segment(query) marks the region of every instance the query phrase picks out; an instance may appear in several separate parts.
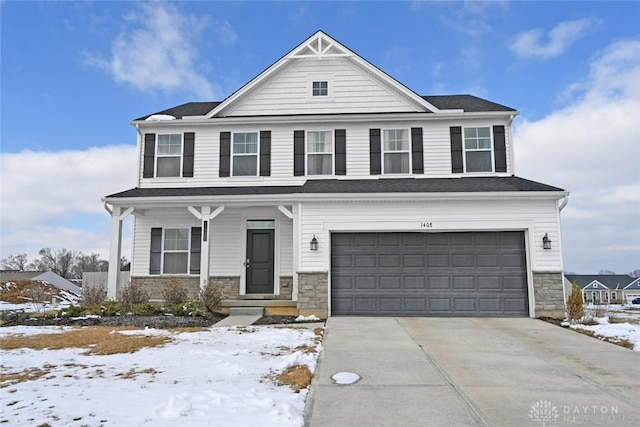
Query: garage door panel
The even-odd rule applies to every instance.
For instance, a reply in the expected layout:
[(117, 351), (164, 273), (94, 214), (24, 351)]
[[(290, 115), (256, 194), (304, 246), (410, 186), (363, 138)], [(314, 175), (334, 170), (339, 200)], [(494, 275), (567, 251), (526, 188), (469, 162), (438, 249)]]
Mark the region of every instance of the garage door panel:
[(402, 297), (382, 297), (379, 301), (380, 312), (389, 312), (396, 313), (402, 310)]
[(332, 234), (331, 305), (332, 314), (440, 316), (462, 315), (467, 316), (522, 316), (528, 314), (527, 282), (524, 241), (524, 234), (520, 232), (475, 232), (471, 233), (340, 233)]
[(383, 276), (379, 278), (380, 290), (401, 290), (401, 276)]
[(366, 255), (362, 254), (358, 254), (354, 256), (355, 263), (354, 261), (355, 267), (375, 267), (376, 265), (376, 256), (374, 255), (368, 254)]
[(427, 257), (427, 263), (429, 267), (449, 267), (450, 265), (450, 258), (448, 254), (428, 254)]
[(453, 290), (474, 290), (476, 287), (475, 280), (475, 276), (453, 276)]
[(425, 290), (426, 286), (425, 277), (423, 276), (405, 276), (403, 279), (403, 289), (408, 290)]
[(380, 255), (379, 258), (379, 264), (380, 268), (398, 267), (402, 267), (401, 260), (401, 255), (397, 254), (389, 254), (385, 255)]
[(472, 254), (454, 254), (452, 257), (452, 266), (455, 267), (473, 267), (474, 265), (474, 255)]

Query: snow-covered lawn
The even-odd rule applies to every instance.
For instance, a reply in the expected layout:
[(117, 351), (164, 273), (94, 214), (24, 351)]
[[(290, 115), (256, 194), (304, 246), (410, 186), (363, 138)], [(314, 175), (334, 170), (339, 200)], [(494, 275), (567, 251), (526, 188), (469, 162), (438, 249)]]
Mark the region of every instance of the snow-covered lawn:
[(579, 329), (591, 332), (597, 337), (613, 342), (627, 341), (634, 351), (640, 351), (640, 305), (589, 305), (585, 307), (585, 315), (586, 323), (596, 323), (594, 324), (582, 324), (578, 323), (569, 326), (574, 329)]
[[(292, 366), (305, 364), (313, 373), (321, 346), (316, 332), (305, 328), (269, 327), (238, 327), (234, 328), (212, 328), (195, 332), (175, 332), (153, 329), (113, 332), (127, 334), (160, 335), (169, 337), (170, 341), (161, 346), (144, 348), (134, 353), (103, 355), (87, 354), (87, 348), (66, 348), (58, 350), (35, 350), (27, 348), (3, 350), (0, 359), (0, 424), (15, 426), (239, 426), (302, 426), (304, 402), (309, 389), (304, 389), (297, 393), (288, 386), (275, 385), (273, 376)], [(49, 327), (0, 327), (0, 342), (13, 335), (60, 334), (73, 328)]]

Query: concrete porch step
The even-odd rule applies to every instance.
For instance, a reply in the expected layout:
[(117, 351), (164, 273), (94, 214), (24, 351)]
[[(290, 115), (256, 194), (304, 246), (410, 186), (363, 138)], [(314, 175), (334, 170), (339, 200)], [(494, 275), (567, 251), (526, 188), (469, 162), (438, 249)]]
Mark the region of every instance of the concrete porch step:
[(229, 315), (232, 316), (236, 315), (249, 316), (258, 316), (262, 317), (264, 314), (264, 307), (259, 307), (253, 306), (255, 307), (229, 307)]

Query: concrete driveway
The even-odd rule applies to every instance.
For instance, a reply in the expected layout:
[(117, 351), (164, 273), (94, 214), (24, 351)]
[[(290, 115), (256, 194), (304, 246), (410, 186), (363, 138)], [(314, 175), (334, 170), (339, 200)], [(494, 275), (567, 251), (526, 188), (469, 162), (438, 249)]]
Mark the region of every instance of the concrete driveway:
[[(472, 318), (417, 318), (333, 317), (328, 320), (323, 351), (306, 406), (307, 425), (313, 427), (338, 426), (557, 426), (640, 426), (640, 352), (635, 352), (534, 319)], [(362, 376), (357, 383), (346, 385), (335, 385), (331, 377), (337, 372), (351, 372)]]

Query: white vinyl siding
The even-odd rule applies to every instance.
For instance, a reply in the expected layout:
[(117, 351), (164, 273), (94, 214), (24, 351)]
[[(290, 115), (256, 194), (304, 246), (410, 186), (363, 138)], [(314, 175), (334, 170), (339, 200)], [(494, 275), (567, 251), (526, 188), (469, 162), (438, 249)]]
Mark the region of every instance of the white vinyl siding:
[[(344, 58), (323, 58), (322, 60), (309, 58), (293, 61), (283, 69), (249, 98), (241, 101), (224, 114), (229, 116), (262, 115), (267, 111), (271, 114), (349, 113), (364, 112), (399, 112), (422, 111), (422, 107), (410, 103), (404, 96), (385, 85), (375, 77), (364, 72)], [(309, 96), (309, 81), (307, 76), (316, 74), (319, 70), (332, 76), (332, 102), (318, 102)]]
[[(187, 179), (181, 177), (141, 180), (138, 186), (142, 188), (165, 187), (195, 187), (228, 186), (232, 180), (234, 186), (265, 185), (298, 185), (303, 183), (307, 177), (295, 177), (293, 171), (293, 131), (303, 129), (318, 129), (318, 123), (308, 122), (293, 124), (279, 124), (254, 126), (250, 128), (244, 125), (218, 127), (214, 125), (194, 128), (180, 127), (174, 133), (196, 131), (196, 141), (194, 159), (194, 177)], [(218, 176), (220, 149), (219, 135), (221, 130), (241, 133), (249, 131), (258, 135), (260, 130), (271, 130), (271, 175), (267, 177), (258, 176), (222, 178)], [(424, 178), (452, 176), (451, 165), (450, 126), (477, 127), (492, 125), (509, 125), (503, 121), (458, 120), (446, 119), (447, 120), (403, 121), (385, 123), (382, 129), (409, 129), (413, 127), (423, 127), (423, 142)], [(323, 125), (322, 129), (345, 129), (347, 137), (347, 177), (371, 179), (369, 164), (369, 129), (374, 126), (369, 123), (346, 123), (336, 122)], [(511, 162), (512, 156), (510, 132), (505, 132), (507, 155), (507, 171), (504, 175), (513, 174)], [(158, 128), (154, 127), (144, 132), (158, 132)], [(138, 173), (142, 174), (142, 158), (140, 160)]]
[[(530, 201), (526, 200), (513, 200), (459, 201), (412, 201), (402, 202), (396, 201), (316, 203), (304, 203), (303, 216), (301, 223), (301, 242), (308, 242), (314, 235), (319, 236), (319, 250), (315, 252), (308, 251), (308, 246), (303, 246), (300, 271), (328, 271), (330, 260), (327, 253), (329, 233), (333, 231), (414, 231), (427, 232), (523, 230), (528, 233), (527, 251), (529, 255), (528, 264), (533, 271), (562, 271), (562, 256), (560, 250), (560, 228), (555, 201), (551, 200)], [(542, 249), (542, 238), (546, 232), (553, 242), (551, 250)], [(429, 226), (423, 228), (423, 223)]]

